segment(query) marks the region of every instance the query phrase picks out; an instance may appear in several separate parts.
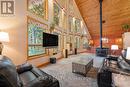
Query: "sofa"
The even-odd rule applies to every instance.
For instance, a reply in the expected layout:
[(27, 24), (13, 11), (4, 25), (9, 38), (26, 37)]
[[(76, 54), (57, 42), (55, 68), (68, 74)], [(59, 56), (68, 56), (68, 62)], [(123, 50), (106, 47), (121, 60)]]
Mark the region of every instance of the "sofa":
[(117, 61), (118, 65), (123, 71), (128, 72), (130, 73), (130, 66), (129, 61), (124, 58), (122, 57), (124, 56), (120, 56)]
[(100, 68), (97, 75), (97, 81), (98, 87), (115, 87), (113, 85), (112, 76), (112, 72), (108, 69), (106, 68), (106, 64), (105, 64), (107, 60), (104, 60), (103, 63)]
[(130, 60), (126, 59), (126, 55), (127, 51), (126, 49), (122, 51), (122, 55), (118, 58), (117, 62), (119, 67), (126, 72), (130, 73)]
[(115, 82), (117, 82), (113, 80), (114, 78), (113, 74), (114, 75), (117, 74), (115, 75), (119, 77), (122, 76), (129, 76), (130, 78), (130, 61), (126, 59), (126, 50), (123, 50), (123, 52), (120, 57), (115, 58), (110, 56), (111, 57), (106, 57), (104, 60), (102, 65), (99, 70), (97, 77), (98, 87), (116, 87), (116, 86)]
[(31, 65), (31, 64), (26, 63), (18, 66), (16, 67), (13, 63), (8, 57), (0, 55), (0, 87), (60, 87), (59, 85), (59, 81), (55, 78), (50, 75), (49, 75), (43, 71), (38, 68), (35, 68), (37, 67)]

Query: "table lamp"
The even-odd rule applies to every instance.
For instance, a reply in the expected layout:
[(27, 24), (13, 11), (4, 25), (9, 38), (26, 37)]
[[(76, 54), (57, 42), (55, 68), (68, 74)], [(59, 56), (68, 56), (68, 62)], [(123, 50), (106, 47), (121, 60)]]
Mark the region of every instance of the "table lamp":
[(0, 32), (0, 56), (2, 54), (3, 44), (1, 43), (5, 42), (9, 42), (9, 37), (8, 33), (4, 32)]
[(111, 45), (112, 54), (117, 54), (114, 52), (117, 52), (115, 51), (119, 49), (118, 46), (118, 45)]

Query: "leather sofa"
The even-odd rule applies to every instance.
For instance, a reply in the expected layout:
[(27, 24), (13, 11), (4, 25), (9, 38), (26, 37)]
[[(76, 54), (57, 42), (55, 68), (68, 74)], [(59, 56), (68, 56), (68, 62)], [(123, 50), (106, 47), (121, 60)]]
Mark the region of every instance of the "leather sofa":
[[(128, 50), (123, 50), (123, 51), (120, 57), (116, 58), (116, 59), (112, 57), (107, 57), (109, 58), (104, 59), (103, 63), (99, 70), (97, 77), (98, 87), (115, 87), (115, 84), (112, 77), (114, 76), (112, 75), (113, 73), (118, 74), (127, 75), (125, 76), (130, 76), (130, 61), (126, 59), (126, 51)], [(113, 64), (115, 65), (110, 65)]]
[(130, 73), (130, 67), (129, 60), (127, 60), (124, 58), (122, 57), (124, 56), (120, 56), (117, 61), (119, 67), (124, 71)]
[(130, 60), (126, 59), (126, 55), (127, 51), (126, 49), (124, 50), (122, 50), (122, 55), (118, 58), (117, 62), (119, 67), (126, 72), (130, 73)]
[(103, 71), (99, 72), (97, 77), (98, 87), (114, 87), (112, 79), (112, 72), (107, 70), (101, 70)]
[(112, 72), (106, 68), (106, 64), (105, 64), (107, 60), (105, 58), (103, 62), (103, 63), (100, 68), (97, 75), (97, 81), (98, 87), (114, 87), (114, 85), (112, 84), (114, 84), (112, 80)]
[(0, 87), (60, 87), (59, 85), (59, 81), (55, 78), (50, 75), (49, 75), (43, 71), (35, 67), (30, 64), (23, 64), (16, 67), (8, 57), (0, 55)]

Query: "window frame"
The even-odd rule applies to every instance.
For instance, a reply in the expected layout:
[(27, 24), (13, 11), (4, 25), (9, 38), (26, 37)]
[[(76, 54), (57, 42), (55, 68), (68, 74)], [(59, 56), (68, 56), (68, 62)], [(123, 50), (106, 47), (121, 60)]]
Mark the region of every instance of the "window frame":
[[(28, 50), (29, 52), (29, 47), (28, 36), (29, 38), (28, 34), (29, 34), (28, 30), (28, 26), (29, 20), (33, 20), (33, 21), (37, 22), (46, 26), (45, 33), (46, 31), (46, 30), (48, 27), (48, 25), (41, 22), (40, 21), (28, 16), (27, 17), (27, 60), (31, 60), (37, 58), (44, 57), (42, 56), (47, 56), (48, 54), (47, 53), (47, 49), (45, 47), (45, 53), (38, 54), (30, 56), (29, 55)], [(43, 30), (43, 27), (42, 28)], [(38, 46), (39, 46), (39, 45), (38, 44)], [(41, 45), (40, 44), (40, 46), (41, 46)]]
[[(81, 20), (77, 18), (75, 18), (75, 22), (74, 22), (74, 31), (75, 33), (79, 33), (81, 29)], [(79, 27), (77, 23), (79, 22)], [(80, 28), (78, 29), (78, 27)], [(76, 28), (77, 28), (77, 29)]]
[[(69, 0), (68, 8), (69, 12), (70, 15), (74, 15), (74, 1), (73, 0)], [(71, 9), (71, 7), (72, 7), (72, 8)]]
[[(61, 22), (63, 20), (62, 17), (62, 9), (57, 2), (53, 2), (53, 22), (57, 25), (55, 26), (62, 27), (63, 26)], [(54, 19), (55, 15), (55, 5), (58, 7), (59, 11), (58, 16), (59, 14), (58, 21), (60, 23), (56, 24), (54, 20), (56, 19)]]
[(72, 33), (73, 33), (74, 29), (74, 25), (76, 24), (73, 23), (74, 17), (69, 15), (68, 18), (68, 28), (69, 30), (68, 31)]
[[(48, 0), (45, 1), (45, 17), (42, 17), (38, 15), (35, 13), (29, 11), (29, 0), (27, 0), (27, 11), (34, 15), (47, 21), (48, 19)], [(44, 0), (42, 0), (42, 1), (43, 1)], [(43, 6), (43, 8), (44, 8), (44, 7)]]

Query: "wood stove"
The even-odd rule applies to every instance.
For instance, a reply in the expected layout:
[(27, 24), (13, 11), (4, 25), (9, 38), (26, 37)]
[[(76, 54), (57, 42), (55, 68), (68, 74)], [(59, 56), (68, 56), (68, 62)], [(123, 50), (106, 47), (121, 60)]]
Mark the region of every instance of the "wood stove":
[(110, 49), (106, 48), (103, 48), (102, 45), (102, 4), (103, 0), (99, 0), (100, 6), (100, 48), (96, 48), (96, 54), (97, 56), (106, 57), (108, 54), (108, 50)]
[(108, 57), (107, 56), (109, 52), (109, 48), (96, 48), (96, 56), (104, 57)]

